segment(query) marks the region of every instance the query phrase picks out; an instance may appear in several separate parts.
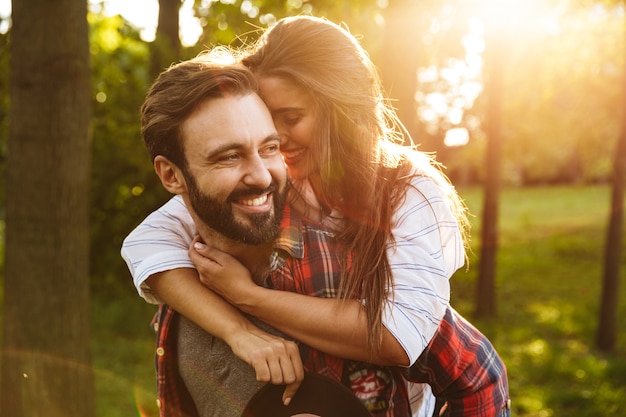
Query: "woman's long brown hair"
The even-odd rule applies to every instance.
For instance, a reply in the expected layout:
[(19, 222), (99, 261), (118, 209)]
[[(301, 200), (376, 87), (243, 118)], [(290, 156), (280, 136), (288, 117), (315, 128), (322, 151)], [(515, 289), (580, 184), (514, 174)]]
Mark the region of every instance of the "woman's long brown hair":
[(320, 189), (316, 193), (322, 204), (343, 213), (345, 228), (338, 233), (338, 238), (345, 242), (344, 266), (340, 289), (340, 298), (355, 298), (363, 300), (370, 328), (369, 343), (372, 352), (379, 349), (382, 338), (382, 311), (392, 292), (393, 278), (386, 252), (388, 245), (393, 242), (392, 227), (392, 216), (401, 203), (412, 176), (417, 172), (432, 177), (442, 188), (465, 236), (467, 223), (465, 207), (453, 188), (431, 158), (421, 153), (418, 164), (410, 155), (418, 152), (401, 145), (411, 141), (395, 112), (385, 99), (378, 73), (366, 52), (347, 30), (325, 19), (301, 16), (281, 20), (264, 34), (251, 52), (243, 61), (258, 77), (275, 76), (288, 78), (312, 94), (317, 106), (318, 124), (317, 139), (312, 146), (310, 154), (319, 170)]

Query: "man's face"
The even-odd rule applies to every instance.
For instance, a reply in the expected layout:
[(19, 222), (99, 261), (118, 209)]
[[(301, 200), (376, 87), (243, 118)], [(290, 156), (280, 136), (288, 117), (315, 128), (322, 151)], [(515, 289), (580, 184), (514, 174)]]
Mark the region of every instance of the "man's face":
[(277, 235), (286, 196), (286, 169), (280, 154), (280, 138), (276, 131), (268, 110), (256, 93), (240, 97), (230, 96), (206, 101), (183, 123), (182, 131), (188, 168), (183, 170), (191, 208), (207, 226), (230, 239), (251, 244), (260, 244), (273, 240)]

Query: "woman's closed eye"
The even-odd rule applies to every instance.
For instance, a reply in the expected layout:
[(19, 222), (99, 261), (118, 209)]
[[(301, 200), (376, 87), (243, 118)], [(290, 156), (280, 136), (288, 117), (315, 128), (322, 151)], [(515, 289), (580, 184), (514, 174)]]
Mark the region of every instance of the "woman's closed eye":
[(283, 114), (278, 117), (278, 120), (275, 120), (276, 123), (280, 123), (289, 126), (293, 126), (297, 124), (302, 120), (303, 116), (299, 114)]

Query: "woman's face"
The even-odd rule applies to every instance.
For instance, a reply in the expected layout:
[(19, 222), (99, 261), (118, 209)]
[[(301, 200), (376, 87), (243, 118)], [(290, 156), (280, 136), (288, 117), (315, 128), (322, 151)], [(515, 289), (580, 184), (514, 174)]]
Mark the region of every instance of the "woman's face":
[(290, 80), (282, 77), (269, 76), (259, 78), (260, 95), (270, 110), (275, 126), (281, 137), (281, 144), (280, 151), (287, 166), (290, 177), (297, 180), (307, 178), (314, 170), (310, 148), (315, 138), (316, 114), (314, 100), (308, 92)]

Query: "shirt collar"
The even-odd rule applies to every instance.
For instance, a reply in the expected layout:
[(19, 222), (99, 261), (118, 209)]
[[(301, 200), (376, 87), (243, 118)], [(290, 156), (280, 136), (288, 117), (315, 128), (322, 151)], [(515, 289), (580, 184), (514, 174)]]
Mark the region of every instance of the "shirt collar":
[(301, 259), (304, 257), (303, 225), (301, 216), (293, 210), (289, 204), (286, 204), (281, 221), (279, 235), (274, 244), (274, 256), (285, 257), (285, 255), (289, 257)]

